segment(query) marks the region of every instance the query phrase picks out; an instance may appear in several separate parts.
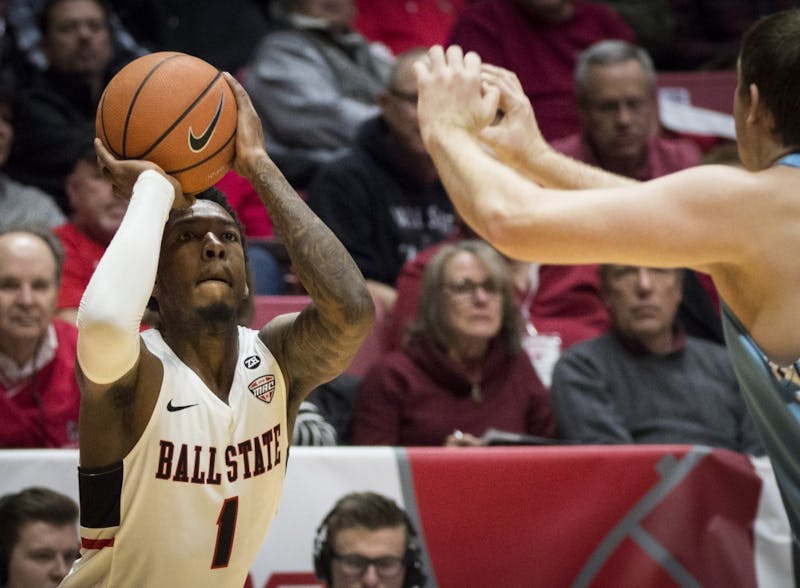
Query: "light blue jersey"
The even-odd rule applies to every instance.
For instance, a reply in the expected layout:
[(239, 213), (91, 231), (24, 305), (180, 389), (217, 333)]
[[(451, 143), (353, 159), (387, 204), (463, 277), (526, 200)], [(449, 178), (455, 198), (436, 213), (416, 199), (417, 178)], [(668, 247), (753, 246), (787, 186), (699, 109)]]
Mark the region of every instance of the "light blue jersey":
[(765, 354), (728, 307), (723, 304), (723, 324), (726, 342), (741, 389), (760, 434), (765, 448), (771, 460), (781, 492), (795, 540), (800, 536), (800, 374), (800, 364), (780, 368), (769, 360)]

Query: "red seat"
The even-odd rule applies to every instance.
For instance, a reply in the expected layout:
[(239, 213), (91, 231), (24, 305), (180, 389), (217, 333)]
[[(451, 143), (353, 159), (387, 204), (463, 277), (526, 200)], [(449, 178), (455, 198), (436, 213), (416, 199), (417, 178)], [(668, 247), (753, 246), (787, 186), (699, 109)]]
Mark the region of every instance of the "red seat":
[(346, 372), (359, 377), (363, 377), (374, 361), (378, 359), (387, 349), (387, 345), (388, 329), (390, 320), (382, 305), (376, 301), (375, 306), (375, 320), (372, 328), (363, 342)]
[(251, 323), (251, 328), (259, 330), (268, 322), (275, 317), (281, 314), (296, 312), (301, 310), (310, 303), (311, 299), (309, 295), (263, 295), (254, 297), (254, 314)]
[[(375, 360), (386, 350), (386, 332), (388, 325), (388, 318), (382, 305), (375, 303), (375, 321), (373, 326), (350, 365), (345, 371), (350, 374), (362, 377)], [(260, 329), (268, 322), (280, 314), (291, 313), (300, 311), (312, 301), (309, 295), (265, 295), (254, 297), (254, 315), (251, 324), (251, 328)]]

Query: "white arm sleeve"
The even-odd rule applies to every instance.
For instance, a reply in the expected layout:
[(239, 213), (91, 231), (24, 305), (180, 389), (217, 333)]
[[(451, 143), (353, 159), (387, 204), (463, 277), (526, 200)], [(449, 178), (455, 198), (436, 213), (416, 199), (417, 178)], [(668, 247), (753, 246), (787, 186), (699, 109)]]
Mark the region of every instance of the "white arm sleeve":
[(154, 285), (164, 228), (175, 196), (172, 184), (163, 176), (152, 169), (141, 174), (135, 183), (127, 210), (119, 228), (102, 257), (81, 299), (77, 317), (78, 330), (77, 359), (83, 373), (90, 381), (100, 384), (109, 384), (119, 379), (134, 366), (139, 356), (139, 329), (142, 317)]

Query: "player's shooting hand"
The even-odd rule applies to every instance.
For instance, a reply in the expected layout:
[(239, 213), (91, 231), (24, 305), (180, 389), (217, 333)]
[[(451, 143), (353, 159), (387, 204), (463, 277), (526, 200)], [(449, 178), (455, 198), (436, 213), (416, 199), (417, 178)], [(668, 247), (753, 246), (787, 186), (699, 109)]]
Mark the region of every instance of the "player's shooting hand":
[(115, 158), (105, 147), (99, 138), (95, 138), (94, 145), (97, 156), (99, 167), (104, 178), (111, 182), (114, 194), (118, 197), (127, 200), (131, 197), (134, 184), (142, 172), (152, 169), (161, 174), (170, 181), (175, 191), (175, 198), (173, 202), (173, 208), (182, 208), (190, 206), (194, 201), (194, 197), (190, 195), (185, 195), (179, 182), (173, 177), (167, 174), (157, 165), (149, 161), (132, 159), (126, 160)]
[(238, 111), (234, 168), (236, 172), (249, 179), (257, 165), (257, 161), (266, 155), (262, 124), (249, 96), (241, 84), (229, 72), (224, 72), (225, 78), (232, 90), (236, 99)]
[(513, 72), (490, 64), (482, 64), (481, 73), (484, 89), (493, 88), (499, 93), (499, 115), (493, 124), (483, 129), (480, 134), (481, 140), (494, 150), (495, 155), (506, 163), (511, 164), (529, 157), (534, 157), (550, 148), (542, 136), (531, 104), (525, 93), (519, 80)]
[(453, 45), (444, 50), (440, 45), (432, 47), (425, 58), (418, 60), (414, 65), (419, 90), (418, 112), (423, 138), (427, 141), (439, 132), (454, 129), (464, 130), (471, 134), (476, 135), (493, 121), (497, 111), (498, 91), (493, 88), (483, 89), (481, 74), (481, 60), (475, 52), (469, 52), (465, 55), (459, 46)]

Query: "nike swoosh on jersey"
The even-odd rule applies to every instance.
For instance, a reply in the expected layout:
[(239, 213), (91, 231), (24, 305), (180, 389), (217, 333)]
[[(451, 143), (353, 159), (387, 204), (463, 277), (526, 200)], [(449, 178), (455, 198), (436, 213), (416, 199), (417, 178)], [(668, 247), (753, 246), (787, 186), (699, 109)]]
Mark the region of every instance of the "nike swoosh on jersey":
[(192, 152), (199, 152), (203, 150), (208, 143), (216, 127), (222, 112), (222, 108), (224, 103), (224, 92), (220, 92), (220, 97), (215, 114), (203, 133), (199, 136), (196, 136), (193, 131), (192, 127), (189, 128), (189, 145)]
[(177, 406), (172, 404), (172, 400), (170, 399), (167, 406), (167, 410), (170, 412), (175, 412), (199, 405), (197, 403), (193, 404), (185, 405), (177, 405)]

